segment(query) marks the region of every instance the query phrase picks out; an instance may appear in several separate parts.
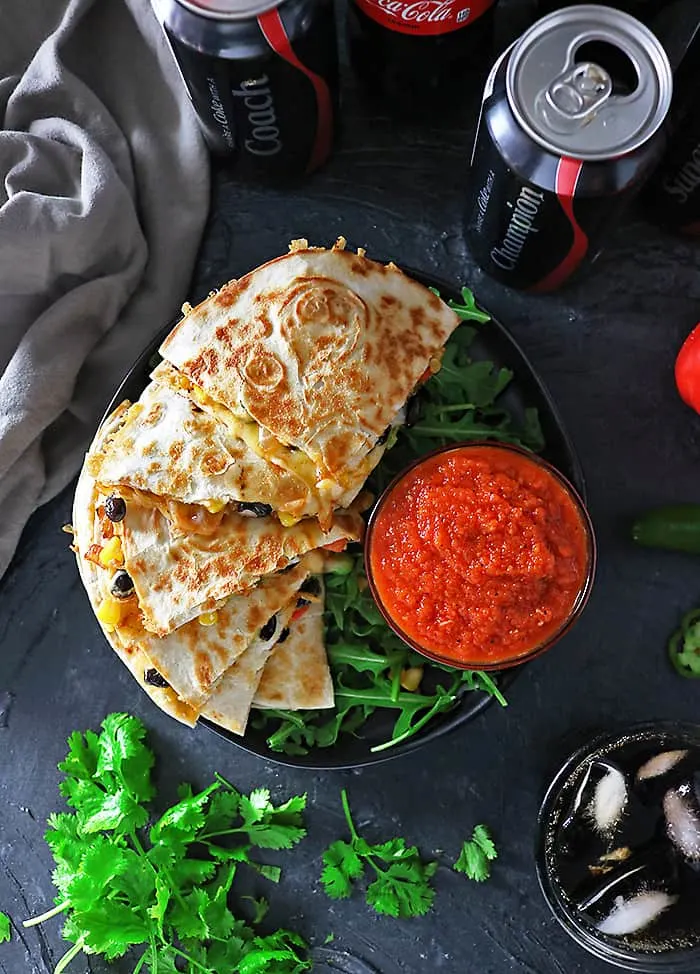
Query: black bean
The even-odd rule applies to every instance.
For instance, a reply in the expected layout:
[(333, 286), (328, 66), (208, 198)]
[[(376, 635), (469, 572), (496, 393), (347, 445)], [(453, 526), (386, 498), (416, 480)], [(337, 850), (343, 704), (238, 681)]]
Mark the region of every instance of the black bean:
[(309, 576), (300, 587), (299, 591), (316, 595), (320, 595), (321, 591), (321, 583), (317, 576)]
[(296, 607), (299, 608), (306, 606), (310, 604), (309, 600), (306, 599), (300, 596), (297, 600)]
[(113, 597), (117, 599), (128, 599), (134, 592), (134, 585), (131, 577), (125, 570), (121, 569), (114, 574), (111, 582), (110, 591)]
[(274, 614), (260, 630), (259, 635), (262, 640), (265, 641), (269, 640), (275, 633), (277, 626), (277, 618)]
[(170, 685), (156, 669), (152, 668), (145, 671), (144, 678), (145, 683), (152, 686), (162, 688), (168, 688)]
[(269, 504), (255, 502), (253, 503), (238, 502), (238, 511), (241, 515), (251, 517), (264, 517), (270, 515), (273, 509)]
[(285, 627), (280, 634), (277, 645), (284, 643), (288, 637), (290, 633), (289, 627)]
[(405, 427), (412, 427), (421, 418), (422, 408), (422, 401), (418, 395), (414, 395), (409, 399), (406, 410)]
[(111, 495), (104, 501), (104, 509), (107, 516), (112, 522), (119, 522), (123, 520), (126, 514), (126, 504), (123, 498), (117, 495)]
[(376, 445), (381, 445), (387, 441), (391, 432), (392, 427), (390, 424), (384, 431), (378, 439)]

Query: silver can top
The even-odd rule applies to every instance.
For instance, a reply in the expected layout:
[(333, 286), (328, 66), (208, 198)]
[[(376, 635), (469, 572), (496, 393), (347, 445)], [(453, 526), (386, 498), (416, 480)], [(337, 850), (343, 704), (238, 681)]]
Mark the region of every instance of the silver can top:
[(257, 16), (280, 5), (284, 0), (176, 0), (180, 5), (201, 16), (218, 20), (243, 20)]
[(631, 16), (609, 7), (591, 4), (567, 8), (548, 15), (537, 22), (516, 41), (507, 69), (506, 88), (510, 107), (521, 126), (535, 141), (550, 151), (583, 160), (606, 160), (632, 151), (645, 143), (660, 127), (670, 107), (672, 92), (672, 73), (668, 58), (660, 42), (648, 28)]

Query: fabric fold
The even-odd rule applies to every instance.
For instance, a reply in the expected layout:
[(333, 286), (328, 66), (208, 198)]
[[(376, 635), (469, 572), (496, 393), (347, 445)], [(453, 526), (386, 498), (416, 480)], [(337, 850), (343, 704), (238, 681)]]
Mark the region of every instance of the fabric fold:
[(0, 530), (0, 576), (7, 567), (23, 527), (34, 508), (50, 499), (72, 479), (104, 410), (125, 371), (156, 332), (173, 318), (186, 294), (209, 204), (209, 161), (188, 97), (149, 3), (136, 0), (24, 0), (0, 10), (0, 222), (0, 502), (4, 514)]

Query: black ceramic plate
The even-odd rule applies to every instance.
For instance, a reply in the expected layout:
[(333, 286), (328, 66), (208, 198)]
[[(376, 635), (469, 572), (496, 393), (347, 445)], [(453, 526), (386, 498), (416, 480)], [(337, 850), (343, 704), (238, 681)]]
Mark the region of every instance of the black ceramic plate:
[[(273, 751), (267, 746), (265, 732), (249, 728), (244, 737), (239, 737), (202, 718), (199, 723), (238, 747), (277, 763), (320, 770), (354, 768), (384, 761), (406, 754), (472, 720), (493, 702), (493, 697), (481, 692), (467, 691), (454, 709), (435, 718), (422, 732), (391, 749), (373, 754), (370, 748), (389, 739), (396, 713), (375, 713), (361, 729), (362, 736), (341, 735), (335, 747), (312, 750), (307, 756), (287, 756)], [(585, 498), (584, 478), (578, 459), (551, 397), (518, 345), (498, 321), (492, 320), (479, 327), (479, 333), (470, 350), (473, 358), (492, 360), (497, 366), (511, 369), (515, 378), (500, 399), (515, 416), (522, 416), (526, 407), (537, 407), (546, 444), (543, 456), (561, 471)], [(161, 331), (140, 356), (123, 381), (108, 408), (108, 414), (124, 399), (136, 400), (148, 382), (158, 347), (176, 322), (171, 322)], [(410, 275), (428, 286), (437, 287), (442, 297), (458, 300), (460, 296), (450, 284), (408, 269)], [(505, 691), (521, 668), (514, 668), (501, 674), (497, 682)]]

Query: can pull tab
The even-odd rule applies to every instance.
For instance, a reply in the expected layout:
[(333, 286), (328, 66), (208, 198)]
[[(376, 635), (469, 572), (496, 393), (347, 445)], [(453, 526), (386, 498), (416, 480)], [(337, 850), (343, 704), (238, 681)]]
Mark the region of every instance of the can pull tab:
[(553, 129), (563, 132), (570, 132), (587, 123), (607, 101), (612, 94), (613, 86), (612, 79), (606, 70), (593, 62), (583, 62), (557, 76), (544, 91), (543, 108), (548, 122)]

